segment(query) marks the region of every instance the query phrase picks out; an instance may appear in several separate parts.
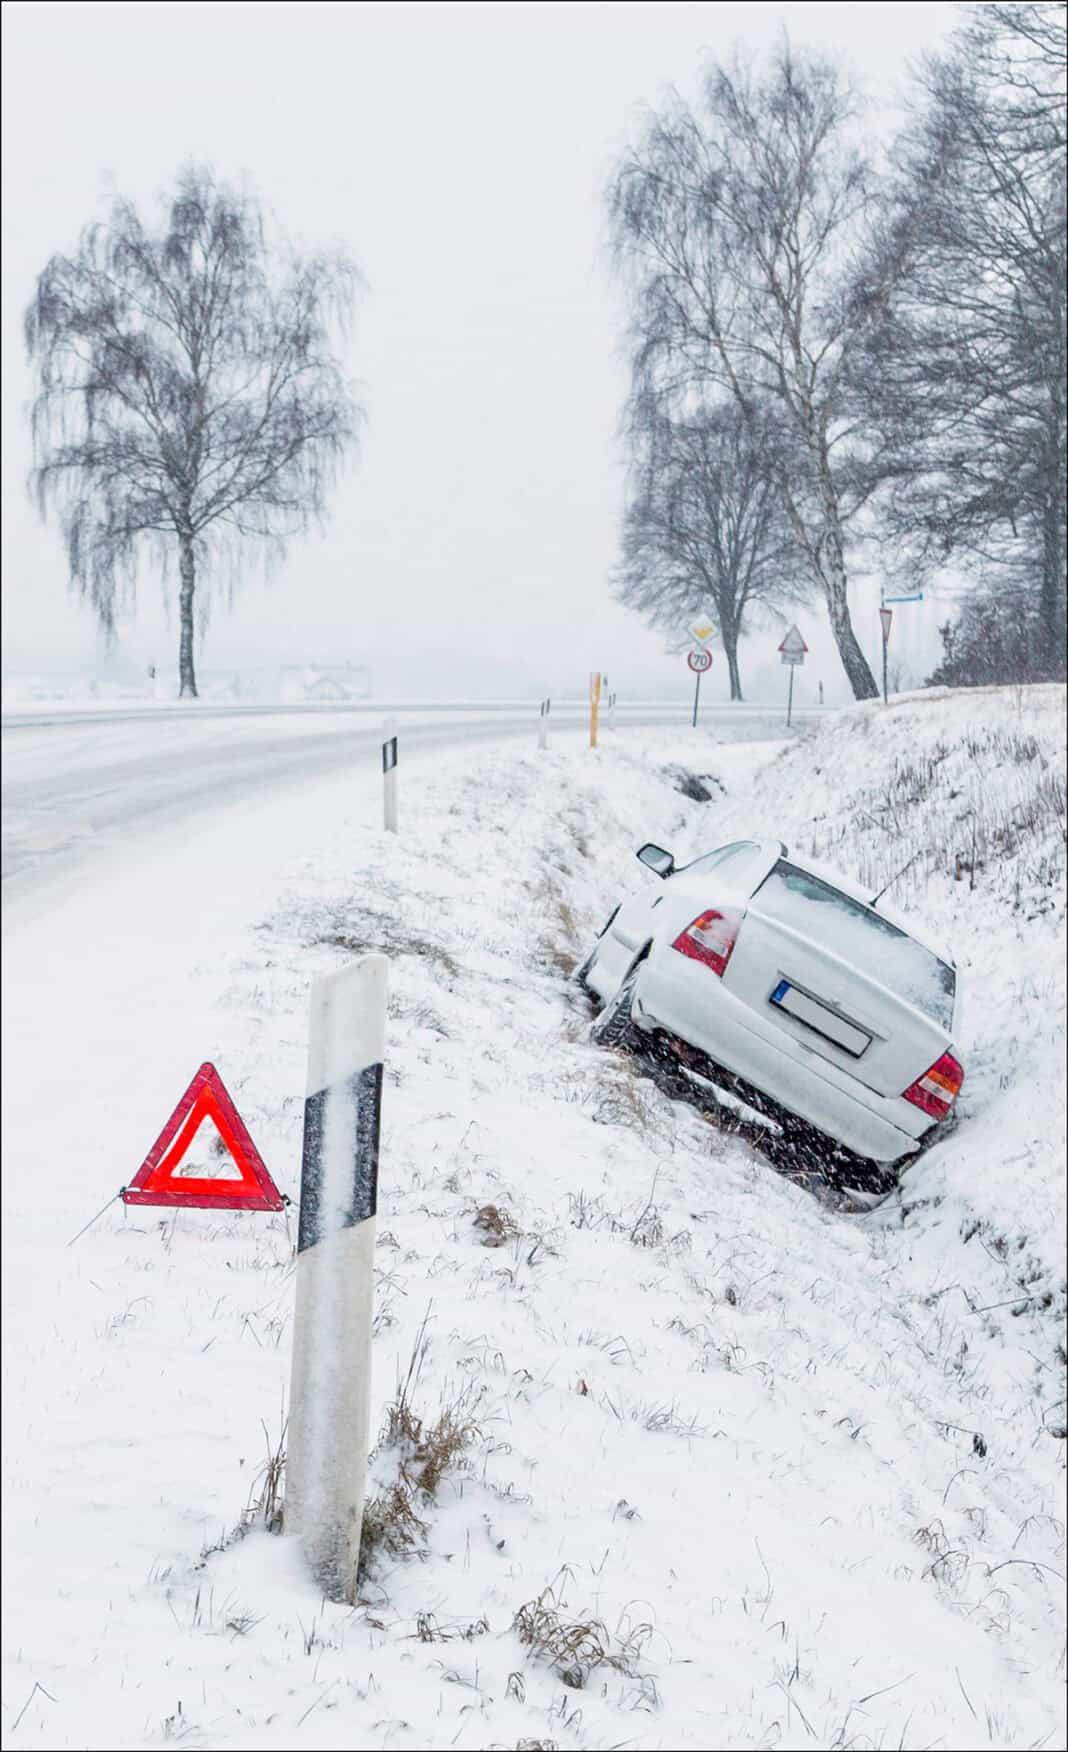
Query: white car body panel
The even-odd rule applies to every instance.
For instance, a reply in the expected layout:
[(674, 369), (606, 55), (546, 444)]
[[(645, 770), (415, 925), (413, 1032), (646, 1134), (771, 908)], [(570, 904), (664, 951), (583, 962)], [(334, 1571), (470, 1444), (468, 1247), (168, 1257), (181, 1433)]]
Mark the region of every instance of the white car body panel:
[[(960, 1014), (960, 984), (958, 975), (951, 1023), (944, 1025), (882, 981), (875, 970), (848, 953), (848, 929), (833, 949), (773, 915), (754, 892), (783, 857), (795, 869), (868, 906), (863, 890), (834, 871), (767, 841), (730, 856), (721, 867), (650, 878), (649, 888), (624, 902), (600, 940), (585, 982), (604, 1002), (612, 997), (638, 957), (642, 957), (631, 1015), (638, 1028), (672, 1034), (855, 1153), (880, 1163), (891, 1163), (914, 1151), (936, 1121), (902, 1094), (953, 1045)], [(671, 948), (674, 939), (706, 908), (736, 906), (745, 912), (724, 976)], [(951, 967), (953, 958), (925, 939), (900, 915), (879, 907), (877, 914)], [(785, 985), (798, 993), (787, 1009), (771, 997)]]

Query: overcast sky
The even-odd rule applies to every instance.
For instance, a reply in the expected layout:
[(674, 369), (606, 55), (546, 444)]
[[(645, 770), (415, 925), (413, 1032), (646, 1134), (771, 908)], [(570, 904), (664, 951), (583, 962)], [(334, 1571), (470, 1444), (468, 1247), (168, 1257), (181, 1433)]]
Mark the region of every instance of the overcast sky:
[[(31, 390), (18, 331), (35, 275), (53, 251), (68, 251), (113, 188), (149, 205), (185, 160), (209, 161), (223, 177), (245, 177), (295, 241), (343, 244), (367, 278), (349, 351), (350, 372), (363, 383), (368, 418), (359, 461), (336, 492), (327, 537), (300, 544), (267, 586), (250, 576), (230, 608), (217, 603), (200, 660), (207, 669), (303, 660), (371, 662), (379, 692), (566, 692), (594, 666), (631, 691), (680, 675), (683, 661), (610, 600), (621, 496), (616, 423), (625, 383), (619, 348), (623, 313), (605, 261), (603, 184), (642, 111), (672, 83), (692, 96), (702, 63), (734, 45), (768, 46), (785, 24), (794, 42), (840, 55), (874, 101), (873, 126), (888, 127), (911, 61), (954, 27), (958, 8), (942, 3), (615, 3), (459, 4), (235, 3), (59, 4), (6, 0), (3, 65), (3, 615), (5, 671), (92, 669), (99, 647), (91, 614), (68, 593), (59, 536), (29, 509), (23, 483), (30, 461), (25, 409)], [(121, 648), (133, 663), (175, 664), (178, 631), (165, 615), (159, 583), (147, 563), (140, 574), (137, 617), (121, 627)], [(845, 686), (815, 605), (798, 616), (814, 651), (802, 680), (845, 698)], [(935, 608), (898, 614), (905, 657), (931, 638)], [(858, 631), (875, 659), (877, 584), (858, 606)], [(779, 641), (766, 632), (746, 655), (750, 679)], [(726, 694), (725, 664), (713, 668), (710, 691)]]

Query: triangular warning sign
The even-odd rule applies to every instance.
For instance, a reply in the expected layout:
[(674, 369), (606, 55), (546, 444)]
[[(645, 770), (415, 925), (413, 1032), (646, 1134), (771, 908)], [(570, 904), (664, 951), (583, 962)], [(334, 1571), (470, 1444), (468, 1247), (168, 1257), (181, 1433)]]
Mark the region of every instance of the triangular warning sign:
[[(281, 1210), (285, 1204), (214, 1066), (207, 1062), (200, 1067), (130, 1185), (121, 1191), (126, 1204), (249, 1210)], [(180, 1166), (205, 1120), (212, 1122), (238, 1174), (234, 1175), (229, 1164), (220, 1176), (179, 1173)]]
[(798, 627), (794, 624), (788, 630), (778, 649), (782, 653), (788, 655), (802, 655), (807, 654), (808, 648)]

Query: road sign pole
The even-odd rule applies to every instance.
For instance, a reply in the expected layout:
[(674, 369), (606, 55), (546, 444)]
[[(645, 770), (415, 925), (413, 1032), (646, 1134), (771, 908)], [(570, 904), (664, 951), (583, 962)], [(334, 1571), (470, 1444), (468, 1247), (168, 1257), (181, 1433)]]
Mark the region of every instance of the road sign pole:
[(691, 650), (687, 656), (687, 664), (691, 671), (695, 673), (695, 689), (692, 719), (692, 725), (696, 730), (698, 723), (700, 687), (701, 679), (703, 672), (710, 668), (713, 660), (712, 655), (703, 645), (697, 649)]
[(369, 1400), (381, 1090), (385, 1041), (387, 958), (370, 954), (336, 974), (317, 981), (312, 989), (298, 1241), (285, 1503), (285, 1528), (299, 1538), (312, 1575), (327, 1598), (351, 1604), (355, 1602), (369, 1440)]
[(548, 746), (548, 721), (551, 701), (547, 698), (540, 703), (538, 735), (538, 750), (545, 750)]
[(789, 680), (786, 727), (790, 728), (792, 721), (792, 707), (794, 684), (794, 668), (804, 663), (808, 648), (797, 626), (792, 624), (778, 647), (782, 663), (788, 666), (790, 671)]
[(882, 638), (882, 665), (883, 695), (884, 705), (888, 705), (888, 645), (893, 613), (892, 609), (886, 606), (885, 599), (879, 609)]

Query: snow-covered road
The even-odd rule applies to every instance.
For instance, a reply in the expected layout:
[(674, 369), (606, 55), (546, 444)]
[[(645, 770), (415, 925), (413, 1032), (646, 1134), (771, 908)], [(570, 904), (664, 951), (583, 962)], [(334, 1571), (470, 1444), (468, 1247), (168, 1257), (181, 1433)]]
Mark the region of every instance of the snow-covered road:
[[(37, 889), (43, 877), (71, 867), (75, 860), (172, 824), (258, 797), (268, 809), (281, 789), (331, 775), (371, 775), (376, 769), (385, 715), (398, 718), (407, 755), (449, 751), (507, 739), (534, 738), (537, 714), (532, 706), (421, 705), (262, 709), (205, 707), (22, 713), (3, 718), (2, 867), (5, 906), (22, 890)], [(723, 741), (752, 740), (782, 735), (782, 713), (757, 707), (709, 707), (702, 715), (702, 729)], [(619, 728), (684, 723), (686, 708), (652, 704), (619, 708)], [(582, 735), (584, 709), (564, 702), (553, 709), (553, 737)]]

